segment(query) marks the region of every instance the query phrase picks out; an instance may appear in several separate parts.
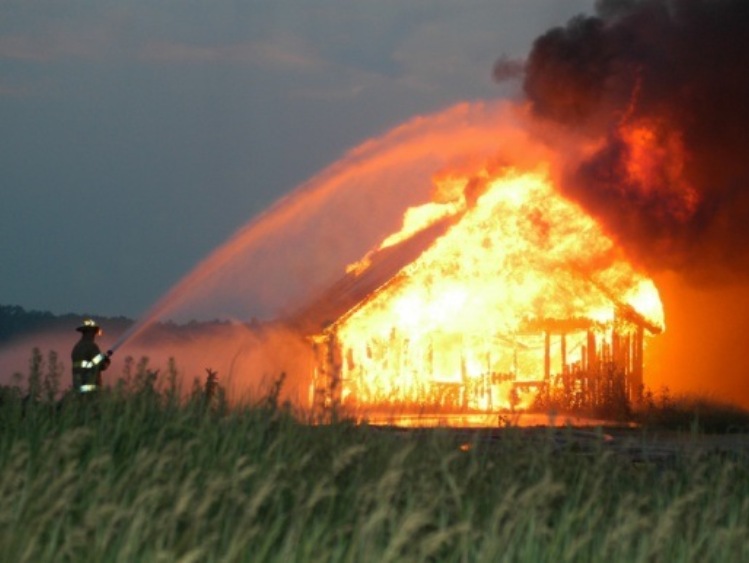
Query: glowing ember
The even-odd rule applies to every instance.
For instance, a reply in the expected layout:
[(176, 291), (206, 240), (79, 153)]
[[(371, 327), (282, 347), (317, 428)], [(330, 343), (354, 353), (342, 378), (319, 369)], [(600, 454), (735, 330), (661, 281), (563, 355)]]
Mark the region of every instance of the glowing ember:
[[(380, 249), (395, 245), (438, 221), (451, 217), (454, 224), (421, 255), (326, 329), (320, 340), (335, 349), (325, 353), (337, 357), (318, 370), (318, 388), (324, 371), (335, 371), (342, 403), (367, 408), (382, 406), (461, 408), (486, 411), (523, 406), (537, 393), (557, 384), (572, 392), (594, 374), (619, 372), (628, 378), (630, 395), (636, 396), (642, 383), (642, 339), (645, 328), (654, 333), (663, 329), (663, 309), (654, 283), (635, 271), (592, 218), (557, 193), (543, 170), (530, 173), (507, 169), (497, 174), (488, 172), (469, 178), (449, 177), (439, 181), (433, 203), (407, 210), (402, 231), (386, 238)], [(362, 275), (372, 264), (367, 259), (350, 268), (351, 275)], [(586, 375), (571, 379), (573, 373)]]

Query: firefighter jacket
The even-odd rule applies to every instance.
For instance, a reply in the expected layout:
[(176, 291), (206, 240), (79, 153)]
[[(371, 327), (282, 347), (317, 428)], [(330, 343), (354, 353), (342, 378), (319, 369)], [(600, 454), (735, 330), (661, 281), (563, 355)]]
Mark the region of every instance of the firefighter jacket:
[(107, 369), (110, 363), (110, 358), (102, 354), (98, 346), (93, 339), (84, 335), (77, 343), (74, 347), (71, 354), (73, 379), (73, 387), (76, 392), (85, 393), (97, 390), (102, 385), (102, 379), (101, 372)]

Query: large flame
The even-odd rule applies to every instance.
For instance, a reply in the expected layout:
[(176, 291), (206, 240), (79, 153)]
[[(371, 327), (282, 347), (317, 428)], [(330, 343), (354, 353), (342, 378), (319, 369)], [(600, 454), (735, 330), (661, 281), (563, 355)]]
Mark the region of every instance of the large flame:
[[(406, 211), (402, 230), (387, 237), (380, 248), (392, 246), (441, 219), (451, 217), (454, 225), (414, 261), (327, 330), (334, 331), (340, 359), (341, 400), (361, 406), (443, 404), (450, 393), (459, 393), (462, 406), (482, 410), (519, 406), (524, 399), (517, 396), (518, 382), (541, 382), (551, 370), (559, 372), (586, 363), (585, 348), (595, 333), (600, 348), (611, 346), (613, 326), (623, 323), (621, 311), (629, 311), (644, 323), (659, 330), (664, 326), (663, 310), (657, 290), (652, 281), (635, 270), (592, 218), (557, 192), (544, 169), (531, 172), (505, 169), (497, 172), (485, 171), (470, 178), (446, 175), (437, 181), (433, 202)], [(370, 266), (367, 260), (352, 266), (349, 271), (360, 273)], [(552, 324), (565, 338), (549, 338)]]

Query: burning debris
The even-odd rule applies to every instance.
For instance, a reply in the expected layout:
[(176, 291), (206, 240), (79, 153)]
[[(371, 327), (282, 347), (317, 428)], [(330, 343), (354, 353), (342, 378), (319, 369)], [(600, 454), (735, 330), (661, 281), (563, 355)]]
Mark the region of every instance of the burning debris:
[(592, 218), (557, 193), (544, 170), (525, 172), (505, 168), (468, 177), (446, 176), (437, 184), (433, 202), (407, 211), (402, 231), (390, 236), (361, 263), (353, 265), (346, 276), (296, 318), (316, 343), (317, 361), (313, 384), (313, 401), (323, 404), (336, 402), (367, 410), (398, 407), (405, 410), (454, 409), (489, 412), (527, 406), (533, 398), (559, 388), (582, 406), (595, 406), (613, 385), (632, 400), (638, 400), (642, 389), (644, 338), (663, 329), (663, 311), (654, 283), (633, 269)]

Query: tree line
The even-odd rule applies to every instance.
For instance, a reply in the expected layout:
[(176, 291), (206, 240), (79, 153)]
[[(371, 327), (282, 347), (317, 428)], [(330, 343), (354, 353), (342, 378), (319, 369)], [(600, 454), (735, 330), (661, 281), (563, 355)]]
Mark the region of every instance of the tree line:
[[(70, 313), (59, 315), (46, 311), (27, 310), (20, 306), (14, 305), (0, 305), (0, 345), (20, 338), (41, 332), (72, 330), (81, 324), (83, 320), (91, 315)], [(113, 332), (120, 332), (126, 330), (134, 321), (123, 316), (115, 317), (106, 317), (95, 315), (96, 320)]]

